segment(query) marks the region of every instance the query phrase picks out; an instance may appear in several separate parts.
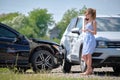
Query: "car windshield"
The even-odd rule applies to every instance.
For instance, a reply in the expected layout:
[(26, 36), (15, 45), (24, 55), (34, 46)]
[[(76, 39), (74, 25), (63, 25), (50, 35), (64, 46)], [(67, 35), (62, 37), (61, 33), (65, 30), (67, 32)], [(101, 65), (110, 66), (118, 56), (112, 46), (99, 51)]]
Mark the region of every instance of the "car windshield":
[(98, 17), (96, 18), (97, 24), (97, 31), (120, 31), (120, 17)]

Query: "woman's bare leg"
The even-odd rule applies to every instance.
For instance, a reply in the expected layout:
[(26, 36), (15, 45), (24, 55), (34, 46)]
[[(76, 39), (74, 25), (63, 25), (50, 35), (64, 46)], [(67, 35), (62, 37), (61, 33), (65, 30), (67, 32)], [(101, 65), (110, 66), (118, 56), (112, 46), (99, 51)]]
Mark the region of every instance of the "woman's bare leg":
[(87, 54), (87, 67), (86, 74), (91, 74), (92, 72), (92, 58), (91, 54)]
[(87, 68), (85, 72), (82, 74), (87, 75), (93, 74), (92, 73), (92, 58), (91, 54), (86, 54), (88, 55), (83, 55), (82, 57), (86, 64), (87, 64)]

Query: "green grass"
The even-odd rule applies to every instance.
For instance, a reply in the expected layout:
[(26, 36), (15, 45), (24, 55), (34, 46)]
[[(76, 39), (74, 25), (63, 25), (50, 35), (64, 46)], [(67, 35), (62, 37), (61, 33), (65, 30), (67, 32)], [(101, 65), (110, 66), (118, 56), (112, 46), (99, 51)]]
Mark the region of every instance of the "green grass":
[(0, 68), (0, 80), (79, 80), (77, 79), (72, 78), (58, 77), (52, 75), (51, 77), (50, 73), (36, 73), (38, 74), (31, 72), (33, 73), (17, 73), (19, 72), (15, 73), (6, 68)]
[(19, 72), (15, 73), (6, 68), (0, 68), (0, 80), (102, 80), (100, 78), (96, 78), (92, 77), (93, 78), (87, 77), (78, 77), (80, 78), (69, 77), (66, 75), (67, 76), (62, 76), (58, 74), (52, 73), (45, 73), (47, 72), (39, 73), (28, 72), (26, 73), (17, 73)]
[(34, 74), (36, 73), (29, 73), (31, 74), (27, 73), (29, 74), (24, 73), (20, 73), (6, 72), (8, 73), (4, 72), (6, 73), (0, 73), (0, 80), (82, 80), (84, 79), (73, 78), (59, 77), (57, 77), (53, 75), (52, 76), (49, 74), (43, 73), (45, 74), (40, 73)]

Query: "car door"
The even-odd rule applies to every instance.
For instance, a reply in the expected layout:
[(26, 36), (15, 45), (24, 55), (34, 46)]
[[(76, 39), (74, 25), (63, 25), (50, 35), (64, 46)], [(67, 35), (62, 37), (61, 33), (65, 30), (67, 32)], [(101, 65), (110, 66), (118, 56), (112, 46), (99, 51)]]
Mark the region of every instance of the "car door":
[[(79, 34), (75, 33), (72, 33), (76, 36), (74, 36), (72, 44), (73, 44), (73, 46), (71, 50), (72, 50), (71, 55), (75, 57), (71, 57), (75, 59), (72, 60), (76, 60), (79, 61), (79, 55), (80, 51), (78, 50), (80, 50), (80, 46), (82, 43), (83, 37), (82, 32), (83, 22), (83, 18), (78, 18), (78, 20), (75, 27), (76, 28), (79, 30)], [(76, 34), (77, 35), (75, 35), (75, 34)]]
[[(22, 37), (20, 41), (17, 41), (19, 35), (15, 33), (12, 29), (7, 27), (3, 25), (0, 25), (0, 64), (14, 64), (20, 60), (22, 60), (21, 55), (22, 54), (23, 54), (26, 50), (28, 54), (29, 50), (29, 44), (24, 40), (22, 40)], [(24, 58), (23, 59), (24, 61)]]
[[(10, 48), (9, 45), (13, 43), (14, 39), (17, 35), (16, 35), (11, 32), (6, 28), (5, 27), (0, 25), (0, 63), (4, 63), (13, 62), (13, 60), (14, 60), (16, 55), (14, 55), (10, 53), (7, 52), (10, 50)], [(11, 49), (12, 50), (12, 47)]]
[(75, 19), (72, 19), (70, 23), (65, 32), (65, 35), (63, 36), (66, 36), (66, 41), (65, 42), (67, 43), (64, 43), (68, 45), (66, 45), (67, 53), (70, 54), (71, 52), (71, 50), (73, 46), (73, 43), (72, 45), (74, 38), (78, 35), (73, 33), (70, 31), (74, 28), (75, 28), (77, 20), (77, 18), (73, 18)]

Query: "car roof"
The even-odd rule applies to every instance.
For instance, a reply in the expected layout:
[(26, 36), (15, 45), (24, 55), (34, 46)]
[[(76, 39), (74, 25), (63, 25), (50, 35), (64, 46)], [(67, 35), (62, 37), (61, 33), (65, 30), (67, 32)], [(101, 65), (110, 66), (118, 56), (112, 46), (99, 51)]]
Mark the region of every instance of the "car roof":
[[(95, 17), (119, 17), (120, 19), (120, 15), (98, 15)], [(78, 18), (82, 18), (80, 17), (85, 18), (85, 17), (83, 14), (82, 16), (78, 16)]]
[(119, 15), (97, 15), (97, 17), (120, 17)]

